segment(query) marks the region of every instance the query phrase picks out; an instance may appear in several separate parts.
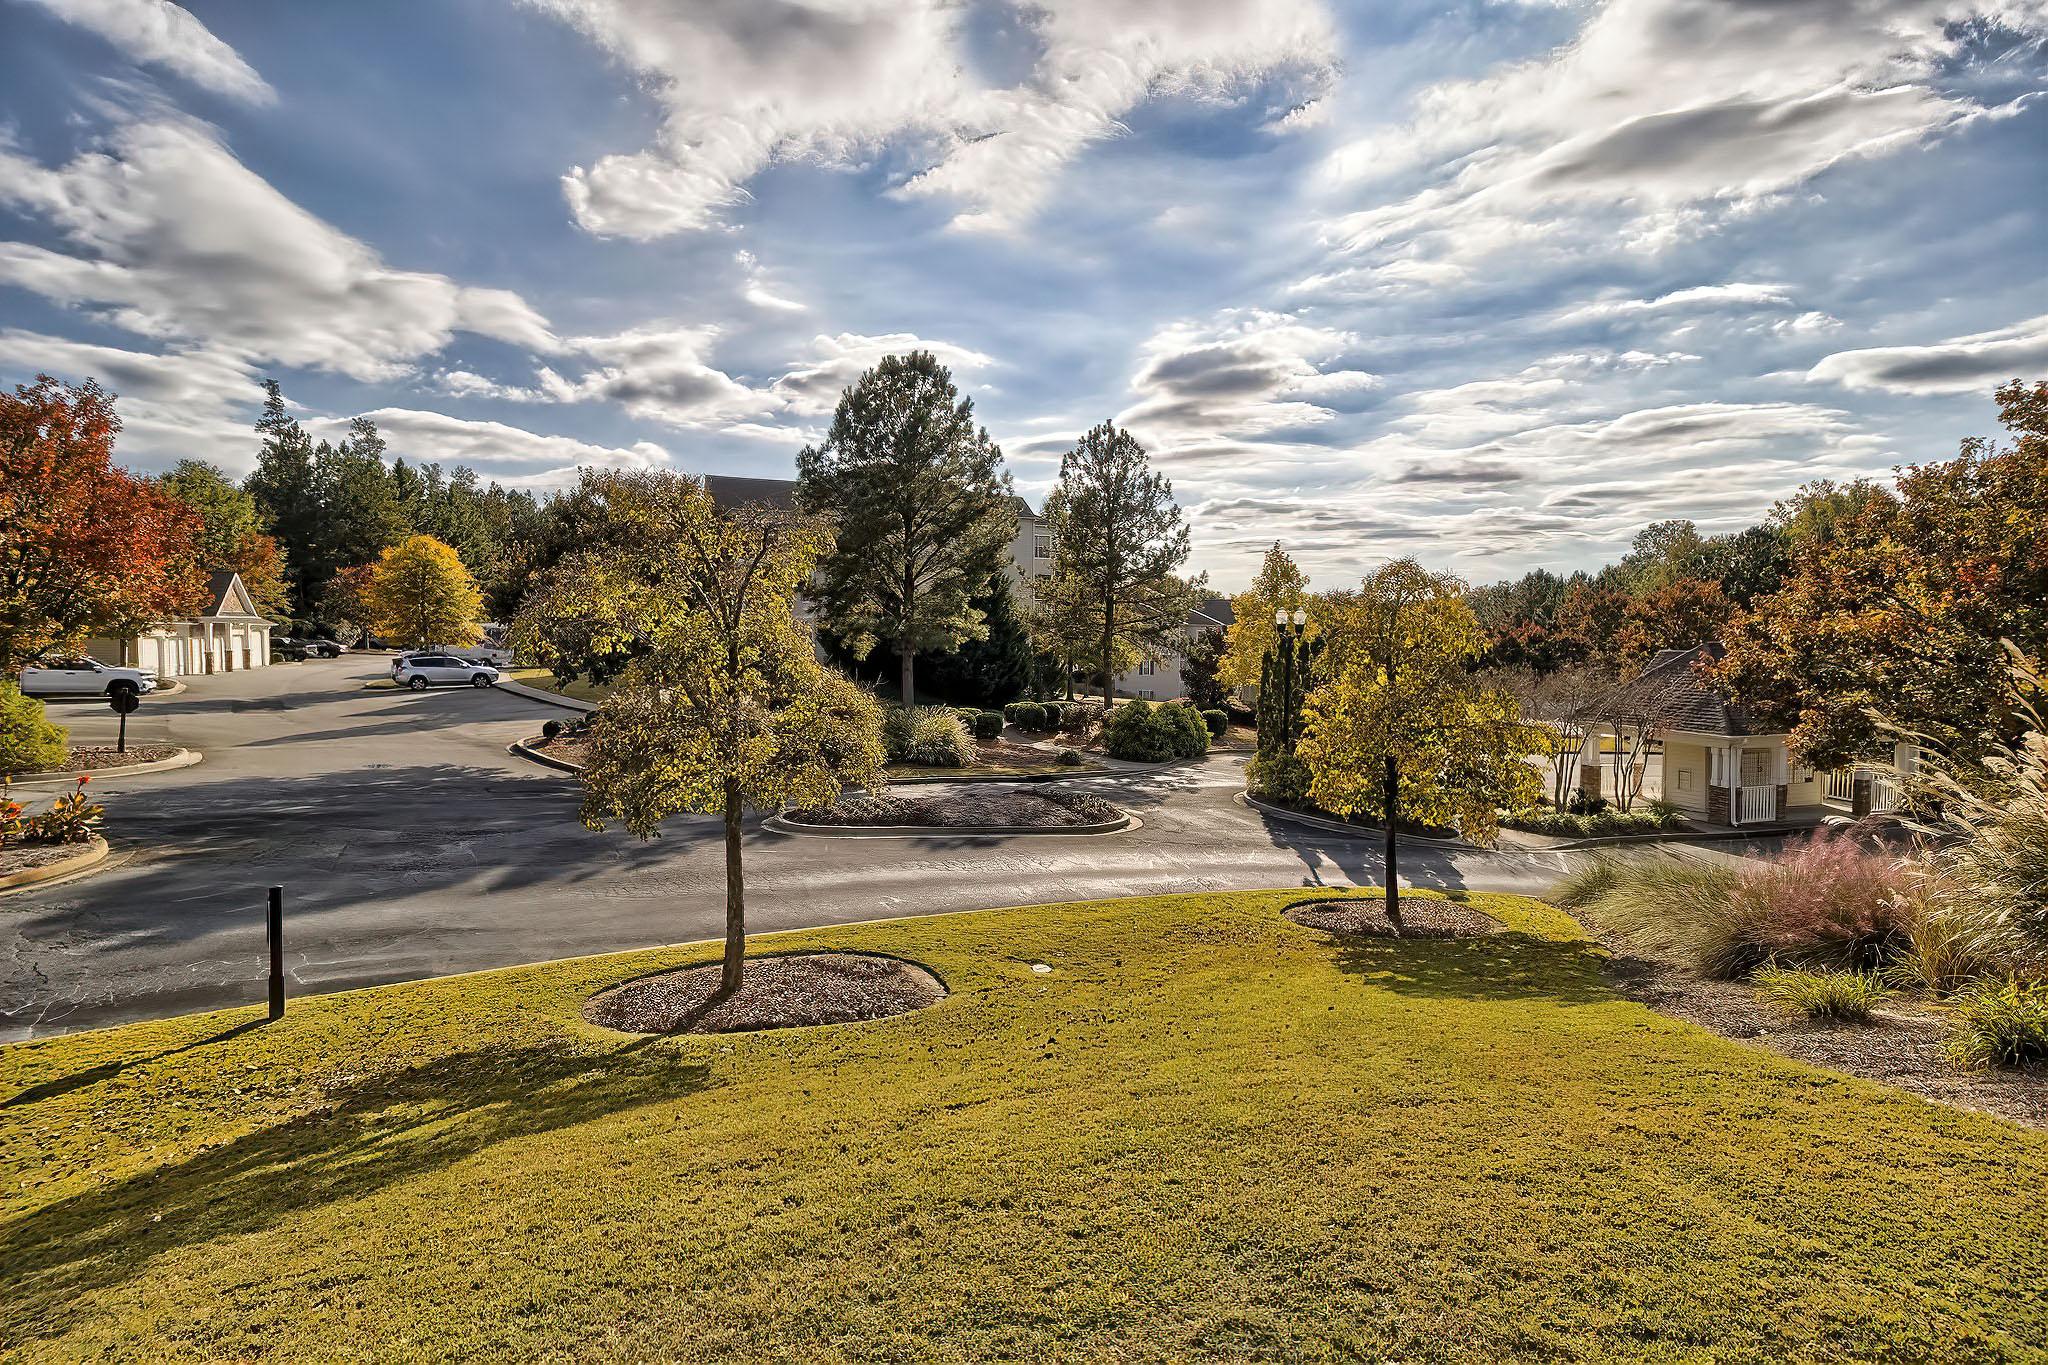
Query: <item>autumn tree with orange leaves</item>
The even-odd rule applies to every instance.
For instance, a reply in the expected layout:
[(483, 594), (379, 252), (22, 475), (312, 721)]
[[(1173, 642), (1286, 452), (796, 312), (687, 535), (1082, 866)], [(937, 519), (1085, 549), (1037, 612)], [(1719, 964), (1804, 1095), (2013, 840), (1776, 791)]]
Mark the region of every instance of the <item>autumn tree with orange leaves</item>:
[(2014, 438), (2006, 445), (1971, 437), (1954, 460), (1901, 469), (1896, 498), (1874, 494), (1829, 507), (1829, 535), (1794, 540), (1792, 569), (1781, 591), (1763, 598), (1729, 631), (1719, 677), (1762, 723), (1787, 727), (1799, 759), (1819, 767), (1890, 752), (1882, 720), (1919, 732), (1939, 747), (1968, 755), (2013, 734), (2018, 719), (2005, 686), (2004, 640), (2037, 659), (2048, 653), (2048, 384), (2014, 382), (1997, 391), (2001, 421)]
[(113, 444), (120, 427), (112, 396), (90, 381), (73, 387), (40, 375), (35, 383), (0, 395), (0, 669), (8, 673), (55, 652), (78, 649), (92, 636), (122, 636), (201, 608), (206, 579), (187, 551), (200, 529), (197, 517), (180, 500), (112, 465)]

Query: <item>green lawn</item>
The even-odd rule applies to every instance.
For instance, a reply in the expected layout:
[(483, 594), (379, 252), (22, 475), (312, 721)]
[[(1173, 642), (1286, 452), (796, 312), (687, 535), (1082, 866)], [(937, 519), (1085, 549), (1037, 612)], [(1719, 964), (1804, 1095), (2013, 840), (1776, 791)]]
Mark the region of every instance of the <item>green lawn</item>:
[(548, 669), (533, 667), (515, 667), (503, 671), (502, 676), (507, 680), (538, 689), (550, 691), (577, 700), (594, 703), (602, 702), (611, 690), (611, 686), (597, 686), (582, 682), (572, 682), (566, 685), (559, 683)]
[(826, 944), (904, 954), (936, 969), (953, 993), (924, 1013), (855, 1027), (683, 1040), (638, 1041), (583, 1025), (576, 1010), (589, 990), (650, 968), (709, 957), (703, 946), (591, 959), (294, 1002), (286, 1022), (220, 1037), (255, 1011), (200, 1016), (19, 1046), (0, 1052), (0, 1356), (787, 1358), (1184, 1357), (1994, 1359), (2048, 1351), (2048, 1137), (1726, 1042), (1612, 996), (1569, 919), (1527, 900), (1470, 898), (1523, 933), (1487, 941), (1342, 944), (1280, 920), (1277, 892), (1115, 901), (904, 921), (763, 939), (762, 949)]

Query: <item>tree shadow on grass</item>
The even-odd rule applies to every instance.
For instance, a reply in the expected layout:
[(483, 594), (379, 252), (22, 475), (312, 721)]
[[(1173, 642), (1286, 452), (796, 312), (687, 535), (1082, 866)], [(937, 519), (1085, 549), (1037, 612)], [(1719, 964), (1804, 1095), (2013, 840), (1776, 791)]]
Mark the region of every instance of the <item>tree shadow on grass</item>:
[(1604, 982), (1603, 959), (1591, 945), (1581, 942), (1558, 942), (1515, 931), (1474, 938), (1399, 939), (1318, 931), (1332, 943), (1338, 968), (1398, 994), (1437, 999), (1454, 998), (1491, 1001), (1546, 1000), (1570, 1004), (1597, 1004), (1616, 998)]
[(649, 1104), (700, 1092), (714, 1084), (709, 1068), (651, 1040), (600, 1053), (558, 1044), (457, 1053), (400, 1071), (371, 1074), (329, 1091), (325, 1105), (174, 1163), (91, 1189), (0, 1224), (0, 1262), (10, 1286), (0, 1338), (52, 1337), (95, 1309), (90, 1296), (140, 1275), (155, 1257), (183, 1247), (262, 1230), (331, 1203), (369, 1195), (395, 1183), (441, 1169), (507, 1140), (563, 1129)]
[(269, 1021), (266, 1014), (191, 1041), (144, 1056), (109, 1061), (24, 1088), (0, 1102), (0, 1109), (30, 1105), (112, 1079), (130, 1069), (213, 1044), (226, 1041), (260, 1027)]

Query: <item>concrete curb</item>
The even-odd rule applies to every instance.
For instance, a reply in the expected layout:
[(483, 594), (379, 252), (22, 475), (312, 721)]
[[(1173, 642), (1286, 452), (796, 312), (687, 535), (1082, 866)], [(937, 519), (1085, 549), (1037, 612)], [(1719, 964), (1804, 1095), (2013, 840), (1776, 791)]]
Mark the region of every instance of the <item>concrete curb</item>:
[(74, 857), (59, 862), (26, 869), (0, 876), (0, 891), (8, 891), (68, 876), (94, 866), (106, 859), (110, 851), (107, 841), (102, 837), (94, 836), (91, 844)]
[(527, 741), (515, 741), (507, 746), (509, 753), (546, 767), (580, 777), (584, 770), (583, 766), (539, 752)]
[(10, 779), (14, 785), (71, 786), (81, 775), (95, 780), (173, 770), (193, 766), (203, 761), (203, 751), (182, 748), (169, 758), (146, 763), (75, 771), (19, 774)]
[[(1349, 824), (1329, 818), (1309, 815), (1287, 809), (1251, 796), (1248, 792), (1236, 793), (1237, 802), (1257, 812), (1280, 820), (1330, 832), (1378, 841), (1384, 839), (1385, 830)], [(1398, 833), (1397, 838), (1400, 843), (1439, 848), (1481, 851), (1480, 846), (1456, 836), (1440, 837)]]
[(1100, 836), (1142, 828), (1142, 821), (1125, 812), (1118, 820), (1088, 825), (1056, 828), (1001, 826), (842, 826), (816, 825), (790, 820), (780, 814), (764, 819), (761, 828), (784, 835), (823, 838), (905, 838), (970, 837), (1001, 838), (1039, 836)]
[[(1778, 824), (1745, 827), (1725, 831), (1687, 830), (1625, 835), (1595, 836), (1550, 842), (1538, 847), (1528, 847), (1527, 852), (1568, 852), (1598, 848), (1643, 845), (1681, 845), (1741, 842), (1757, 838), (1810, 833), (1825, 826)], [(1513, 831), (1526, 837), (1546, 838), (1550, 836), (1530, 836), (1526, 831)]]
[(595, 704), (580, 701), (501, 678), (495, 685), (496, 690), (539, 702), (587, 714), (599, 709)]

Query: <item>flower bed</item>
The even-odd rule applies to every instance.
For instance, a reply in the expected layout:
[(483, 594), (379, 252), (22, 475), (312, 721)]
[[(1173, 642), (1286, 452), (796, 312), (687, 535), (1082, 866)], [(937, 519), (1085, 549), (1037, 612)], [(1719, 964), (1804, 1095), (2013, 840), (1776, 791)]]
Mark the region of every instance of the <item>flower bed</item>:
[(1001, 787), (970, 787), (930, 796), (870, 796), (850, 798), (827, 808), (791, 811), (789, 819), (803, 824), (845, 827), (1010, 828), (1035, 830), (1089, 827), (1118, 820), (1123, 814), (1108, 802), (1088, 794), (1041, 786), (1009, 786)]

